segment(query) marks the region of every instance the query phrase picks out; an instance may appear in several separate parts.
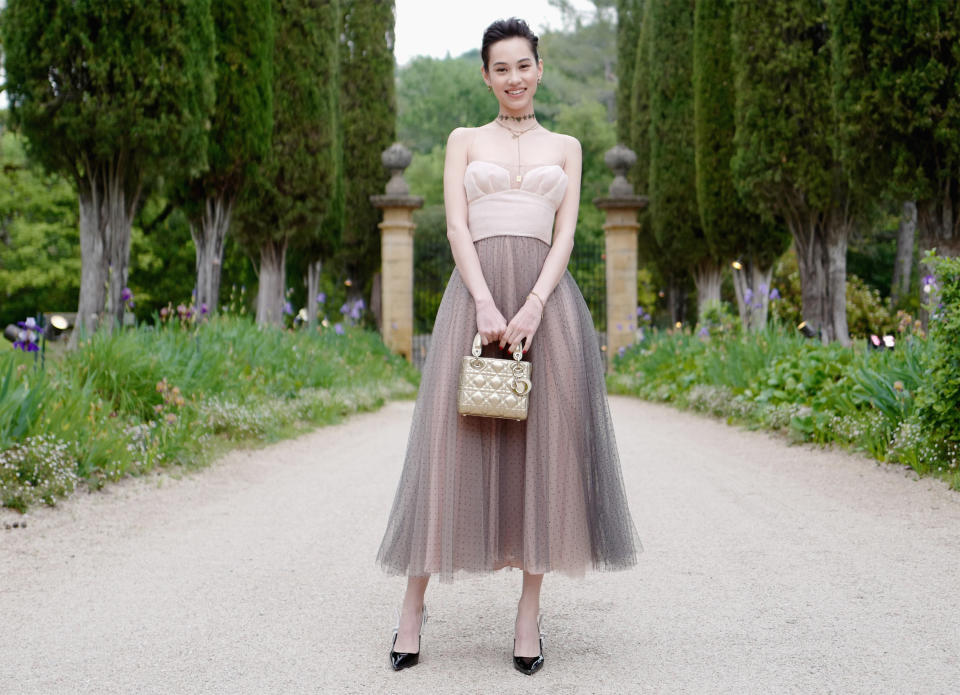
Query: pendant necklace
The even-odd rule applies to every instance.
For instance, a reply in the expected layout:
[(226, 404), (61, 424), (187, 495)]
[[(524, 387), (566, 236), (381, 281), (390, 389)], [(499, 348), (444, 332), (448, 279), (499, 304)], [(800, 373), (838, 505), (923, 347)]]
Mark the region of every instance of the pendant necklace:
[[(539, 122), (529, 127), (519, 131), (515, 131), (502, 122), (499, 116), (495, 122), (510, 133), (517, 143), (517, 159), (518, 173), (516, 176), (516, 183), (521, 183), (522, 176), (519, 172), (521, 166), (520, 149), (520, 136), (539, 127)], [(529, 117), (533, 117), (532, 113)]]

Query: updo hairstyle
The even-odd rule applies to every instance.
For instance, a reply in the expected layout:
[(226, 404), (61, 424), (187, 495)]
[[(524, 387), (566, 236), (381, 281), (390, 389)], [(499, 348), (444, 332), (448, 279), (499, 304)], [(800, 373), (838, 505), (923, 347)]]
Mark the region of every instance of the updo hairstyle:
[(482, 61), (484, 69), (488, 71), (489, 50), (491, 45), (502, 40), (517, 37), (525, 38), (529, 43), (534, 55), (535, 62), (539, 62), (538, 47), (538, 38), (532, 31), (524, 20), (514, 17), (506, 20), (501, 19), (494, 22), (484, 31), (481, 50)]

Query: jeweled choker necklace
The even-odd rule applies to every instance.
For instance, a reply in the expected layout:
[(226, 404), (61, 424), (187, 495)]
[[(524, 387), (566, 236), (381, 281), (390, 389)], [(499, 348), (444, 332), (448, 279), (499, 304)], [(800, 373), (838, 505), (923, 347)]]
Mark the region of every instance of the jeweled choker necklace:
[(518, 121), (522, 121), (536, 118), (535, 113), (531, 113), (520, 116), (514, 116), (502, 113), (498, 114), (497, 119), (501, 121), (511, 120)]

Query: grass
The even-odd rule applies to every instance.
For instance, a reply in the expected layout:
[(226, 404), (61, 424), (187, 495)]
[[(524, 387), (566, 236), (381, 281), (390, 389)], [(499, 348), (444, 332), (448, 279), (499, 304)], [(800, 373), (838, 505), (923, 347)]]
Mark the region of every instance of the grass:
[[(387, 399), (414, 397), (419, 377), (413, 366), (387, 350), (377, 334), (349, 326), (341, 336), (331, 328), (317, 331), (264, 328), (243, 317), (220, 316), (188, 329), (170, 323), (90, 336), (74, 351), (47, 354), (46, 369), (39, 369), (33, 356), (13, 350), (0, 356), (0, 503), (22, 511), (39, 500), (50, 505), (72, 489), (70, 475), (92, 489), (127, 475), (140, 474), (162, 466), (199, 467), (228, 448), (274, 441), (340, 420), (349, 413), (377, 408)], [(47, 471), (48, 450), (59, 452), (55, 472)]]

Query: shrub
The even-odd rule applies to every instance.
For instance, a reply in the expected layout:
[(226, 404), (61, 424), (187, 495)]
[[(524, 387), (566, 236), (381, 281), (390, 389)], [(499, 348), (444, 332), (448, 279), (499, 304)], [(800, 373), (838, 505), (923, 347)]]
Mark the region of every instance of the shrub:
[(934, 270), (936, 283), (926, 283), (931, 290), (929, 333), (932, 343), (932, 349), (927, 356), (925, 364), (929, 377), (918, 395), (918, 411), (919, 421), (935, 445), (943, 450), (960, 448), (960, 339), (960, 258), (942, 257), (930, 252), (925, 260)]

